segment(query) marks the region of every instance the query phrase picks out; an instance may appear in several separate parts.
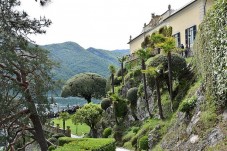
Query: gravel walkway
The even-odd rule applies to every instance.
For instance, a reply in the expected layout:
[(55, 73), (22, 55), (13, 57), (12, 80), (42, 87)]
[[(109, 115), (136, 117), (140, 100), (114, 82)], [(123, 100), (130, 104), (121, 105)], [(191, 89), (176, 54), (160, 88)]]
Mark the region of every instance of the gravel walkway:
[(117, 151), (130, 151), (130, 150), (122, 148), (117, 147), (116, 150)]

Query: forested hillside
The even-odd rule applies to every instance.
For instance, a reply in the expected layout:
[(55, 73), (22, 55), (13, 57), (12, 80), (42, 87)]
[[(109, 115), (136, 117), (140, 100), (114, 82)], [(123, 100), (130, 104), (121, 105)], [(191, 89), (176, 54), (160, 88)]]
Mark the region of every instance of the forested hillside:
[(55, 68), (54, 71), (56, 79), (61, 79), (66, 80), (76, 74), (86, 72), (91, 72), (98, 73), (106, 78), (109, 74), (108, 67), (111, 63), (112, 64), (118, 67), (119, 66), (118, 57), (121, 57), (125, 55), (129, 54), (129, 50), (121, 50), (111, 51), (99, 49), (92, 48), (85, 49), (78, 44), (73, 42), (64, 42), (66, 43), (53, 44), (42, 46), (46, 49), (50, 51), (50, 57), (56, 61), (60, 63), (60, 64), (59, 68)]

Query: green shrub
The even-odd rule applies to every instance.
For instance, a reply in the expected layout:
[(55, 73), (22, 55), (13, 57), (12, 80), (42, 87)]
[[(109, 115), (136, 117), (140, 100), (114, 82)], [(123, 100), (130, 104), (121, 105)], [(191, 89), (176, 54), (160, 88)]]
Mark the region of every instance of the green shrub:
[(52, 145), (48, 147), (48, 151), (52, 151), (56, 149), (56, 147)]
[(130, 101), (131, 105), (136, 106), (137, 101), (138, 97), (137, 95), (138, 89), (137, 87), (132, 87), (134, 88), (130, 88), (127, 93), (127, 99)]
[(189, 112), (195, 107), (197, 99), (193, 97), (194, 98), (187, 99), (182, 102), (179, 108), (180, 111), (183, 112), (189, 113)]
[(109, 98), (104, 98), (101, 103), (101, 107), (104, 111), (105, 110), (109, 107), (111, 106), (112, 102)]
[(48, 139), (50, 142), (56, 145), (58, 145), (58, 139), (54, 137), (50, 137), (52, 138)]
[[(59, 141), (60, 142), (64, 141), (64, 145), (65, 146), (60, 147), (54, 151), (73, 151), (71, 150), (82, 151), (115, 151), (116, 148), (115, 141), (114, 139), (105, 139), (101, 138), (97, 139), (91, 138), (83, 138), (79, 139), (75, 138), (71, 138), (63, 137), (65, 138), (60, 138)], [(67, 140), (67, 143), (65, 143), (66, 142)]]
[(148, 142), (148, 136), (144, 136), (140, 138), (139, 141), (139, 148), (143, 150), (148, 150), (149, 149)]
[(133, 133), (137, 133), (139, 131), (139, 127), (134, 127), (133, 129)]
[(112, 129), (109, 127), (110, 128), (106, 128), (103, 132), (103, 136), (104, 138), (108, 138), (112, 133)]
[(58, 134), (55, 134), (51, 137), (56, 137), (54, 138), (59, 139), (61, 137), (65, 137), (65, 135), (61, 133), (56, 133)]
[(114, 85), (120, 85), (122, 81), (122, 77), (119, 77), (115, 76), (114, 79)]
[(128, 133), (124, 133), (124, 136), (122, 138), (122, 142), (125, 142), (123, 143), (130, 141), (132, 137), (136, 136), (134, 135), (136, 134), (131, 131), (125, 131)]

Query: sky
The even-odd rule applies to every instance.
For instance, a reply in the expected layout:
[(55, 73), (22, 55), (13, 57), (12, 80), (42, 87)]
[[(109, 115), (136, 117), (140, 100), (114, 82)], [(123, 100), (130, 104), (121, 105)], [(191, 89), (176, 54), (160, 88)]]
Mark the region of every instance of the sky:
[(94, 48), (110, 50), (121, 49), (129, 49), (128, 41), (130, 36), (135, 37), (141, 33), (144, 23), (148, 23), (150, 21), (152, 12), (153, 13), (160, 15), (168, 9), (168, 5), (170, 4), (172, 9), (178, 9), (191, 1), (192, 0), (52, 0), (46, 7), (42, 7), (34, 0), (21, 0), (21, 9), (25, 10), (32, 18), (39, 18), (40, 16), (44, 16), (52, 21), (52, 25), (46, 29), (47, 33), (43, 35), (30, 36), (37, 44), (42, 45), (72, 41), (77, 43), (85, 48), (94, 47)]

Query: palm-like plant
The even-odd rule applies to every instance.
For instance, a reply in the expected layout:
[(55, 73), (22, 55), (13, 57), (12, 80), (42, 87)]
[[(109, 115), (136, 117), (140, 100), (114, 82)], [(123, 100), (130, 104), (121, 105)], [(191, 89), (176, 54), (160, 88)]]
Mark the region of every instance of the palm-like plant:
[(61, 112), (59, 116), (61, 120), (62, 118), (63, 122), (63, 130), (65, 134), (65, 121), (71, 118), (70, 117), (70, 116), (68, 112)]
[(112, 94), (114, 94), (114, 76), (116, 72), (116, 69), (114, 65), (110, 65), (109, 68), (108, 68), (111, 74), (111, 82), (112, 90)]
[(167, 54), (168, 62), (168, 69), (169, 85), (169, 91), (171, 103), (171, 109), (173, 112), (173, 94), (172, 90), (173, 92), (172, 87), (172, 72), (171, 61), (172, 63), (171, 58), (171, 53), (175, 48), (176, 47), (175, 43), (175, 39), (172, 37), (166, 37), (165, 40), (165, 42), (159, 44), (158, 46)]
[(159, 77), (162, 71), (162, 65), (157, 66), (159, 67), (150, 67), (146, 70), (141, 71), (144, 73), (148, 73), (151, 77), (154, 77), (155, 81), (156, 90), (158, 103), (159, 113), (161, 119), (164, 119), (162, 107), (161, 102), (161, 97), (160, 88), (160, 84), (159, 84), (160, 82)]
[[(146, 70), (146, 67), (145, 62), (149, 55), (149, 52), (145, 50), (147, 49), (139, 49), (136, 53), (136, 54), (141, 60), (141, 68), (142, 70)], [(147, 105), (146, 106), (150, 117), (152, 117), (152, 115), (149, 110), (148, 96), (147, 91), (147, 86), (146, 77), (145, 73), (141, 74), (143, 75), (144, 91), (144, 95), (145, 99)]]
[(124, 57), (118, 58), (118, 60), (121, 64), (121, 70), (122, 82), (124, 86), (124, 70), (123, 72), (124, 68), (123, 70), (124, 62), (126, 61), (127, 57), (126, 56), (122, 56)]

